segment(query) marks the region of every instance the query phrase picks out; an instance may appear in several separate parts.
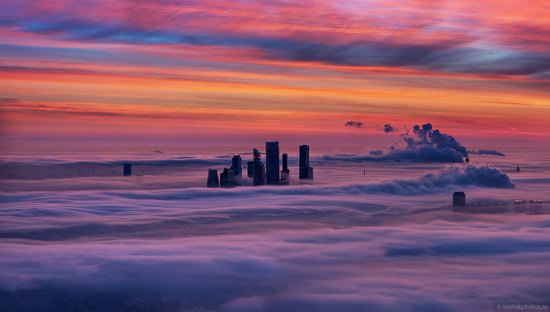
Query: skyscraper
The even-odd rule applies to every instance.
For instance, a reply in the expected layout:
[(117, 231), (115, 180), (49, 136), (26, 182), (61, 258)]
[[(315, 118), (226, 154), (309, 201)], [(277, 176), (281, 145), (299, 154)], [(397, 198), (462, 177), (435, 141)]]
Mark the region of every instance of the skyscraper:
[(302, 179), (313, 179), (313, 169), (309, 164), (309, 146), (307, 145), (301, 145), (299, 148), (299, 178)]
[(247, 176), (251, 178), (254, 176), (254, 161), (249, 161), (247, 164)]
[(279, 144), (276, 140), (271, 142), (266, 142), (266, 184), (273, 185), (278, 184), (280, 179), (279, 176)]
[(265, 167), (263, 163), (260, 159), (261, 155), (260, 151), (255, 148), (254, 148), (253, 152), (254, 158), (254, 164), (253, 181), (253, 185), (256, 186), (265, 185), (266, 181), (265, 172)]
[(242, 163), (241, 156), (239, 155), (234, 155), (232, 159), (232, 164), (231, 168), (234, 172), (235, 176), (238, 176), (240, 179), (242, 176)]
[(218, 178), (218, 171), (215, 169), (208, 169), (208, 176), (207, 183), (207, 187), (212, 188), (217, 188), (220, 186)]
[(233, 169), (224, 168), (224, 169), (220, 175), (220, 187), (226, 188), (233, 187), (237, 186), (235, 174), (233, 170)]
[(282, 156), (282, 162), (281, 179), (280, 183), (284, 185), (288, 185), (289, 183), (289, 178), (288, 159), (288, 155), (287, 153), (283, 153)]

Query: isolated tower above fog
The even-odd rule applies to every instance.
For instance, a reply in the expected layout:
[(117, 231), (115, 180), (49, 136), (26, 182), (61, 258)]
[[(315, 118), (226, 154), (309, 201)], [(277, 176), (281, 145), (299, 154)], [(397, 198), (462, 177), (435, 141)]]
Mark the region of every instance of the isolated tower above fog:
[(279, 174), (279, 144), (276, 140), (271, 142), (266, 142), (266, 184), (273, 185), (278, 184), (280, 179)]
[(129, 163), (123, 163), (123, 175), (126, 176), (131, 176), (132, 174), (132, 165)]

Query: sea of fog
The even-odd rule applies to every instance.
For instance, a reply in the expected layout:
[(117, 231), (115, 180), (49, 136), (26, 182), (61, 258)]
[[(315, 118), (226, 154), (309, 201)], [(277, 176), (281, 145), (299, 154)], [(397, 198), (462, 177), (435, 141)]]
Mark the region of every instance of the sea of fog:
[[(246, 177), (241, 182), (244, 186), (231, 189), (205, 188), (208, 168), (229, 168), (232, 154), (214, 152), (142, 151), (134, 152), (71, 154), (3, 154), (0, 159), (0, 311), (435, 311), (494, 311), (497, 304), (550, 304), (550, 205), (550, 154), (543, 151), (506, 151), (506, 156), (472, 155), (469, 164), (379, 161), (348, 153), (312, 153), (315, 181), (301, 183), (297, 178), (297, 157), (290, 153), (291, 186), (254, 187)], [(466, 191), (468, 208), (458, 210), (450, 208), (453, 191)], [(122, 162), (132, 162), (134, 176), (122, 177)], [(239, 151), (233, 151), (242, 155), (244, 166), (252, 155)]]

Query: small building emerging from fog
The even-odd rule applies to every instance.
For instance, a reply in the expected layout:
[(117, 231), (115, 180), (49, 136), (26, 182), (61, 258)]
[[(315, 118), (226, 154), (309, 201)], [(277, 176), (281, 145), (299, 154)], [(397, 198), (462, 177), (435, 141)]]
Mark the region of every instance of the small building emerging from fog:
[(123, 163), (123, 175), (126, 176), (131, 176), (132, 174), (132, 165), (129, 163)]
[(465, 207), (466, 205), (466, 196), (464, 192), (454, 192), (453, 195), (453, 207)]

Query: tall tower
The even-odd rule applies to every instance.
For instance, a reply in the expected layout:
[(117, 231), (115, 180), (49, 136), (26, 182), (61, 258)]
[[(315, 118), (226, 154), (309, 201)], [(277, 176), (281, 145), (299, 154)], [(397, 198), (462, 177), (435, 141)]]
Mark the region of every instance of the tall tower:
[(209, 169), (208, 172), (207, 187), (212, 188), (217, 188), (220, 186), (218, 178), (218, 171), (215, 169)]
[(240, 155), (234, 155), (232, 159), (232, 164), (231, 169), (233, 170), (234, 174), (240, 178), (242, 177), (242, 160)]
[(266, 181), (265, 172), (265, 167), (263, 163), (260, 158), (261, 154), (259, 150), (255, 149), (253, 150), (254, 160), (253, 181), (253, 185), (256, 186), (265, 185)]
[(276, 140), (271, 142), (266, 142), (266, 184), (275, 185), (279, 183), (279, 144)]
[(283, 153), (282, 156), (282, 162), (281, 179), (280, 183), (284, 185), (288, 185), (289, 183), (289, 178), (288, 159), (288, 155), (287, 153)]
[(299, 178), (302, 179), (313, 179), (313, 169), (309, 164), (309, 146), (307, 145), (301, 145), (299, 148)]

